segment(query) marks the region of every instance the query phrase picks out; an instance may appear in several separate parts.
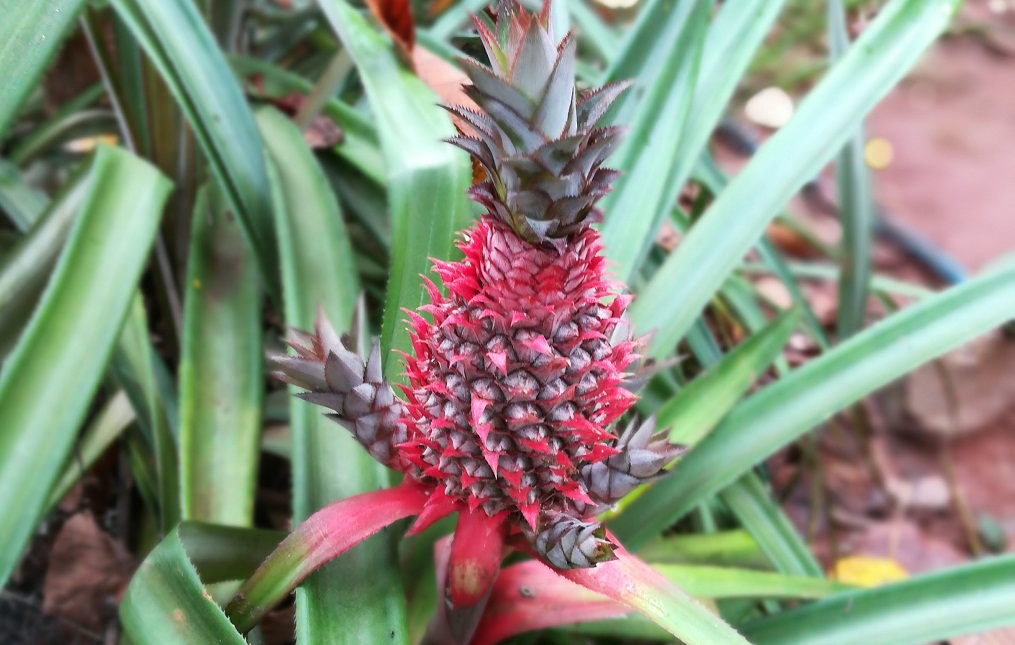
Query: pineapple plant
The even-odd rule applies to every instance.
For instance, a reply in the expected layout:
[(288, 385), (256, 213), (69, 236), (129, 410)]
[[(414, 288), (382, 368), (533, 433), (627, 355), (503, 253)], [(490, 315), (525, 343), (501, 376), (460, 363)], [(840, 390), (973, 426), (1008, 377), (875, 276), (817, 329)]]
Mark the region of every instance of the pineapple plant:
[(360, 357), (322, 315), (313, 333), (294, 332), (288, 340), (297, 355), (273, 357), (277, 377), (306, 390), (301, 397), (327, 408), (379, 462), (405, 474), (409, 484), (425, 491), (426, 501), (409, 533), (418, 532), (451, 513), (459, 513), (449, 568), (449, 602), (456, 608), (480, 607), (494, 580), (505, 544), (517, 544), (558, 570), (593, 567), (614, 557), (615, 546), (595, 517), (639, 485), (655, 478), (680, 451), (654, 432), (652, 419), (619, 429), (618, 420), (635, 402), (631, 381), (639, 343), (624, 320), (630, 298), (608, 275), (599, 232), (590, 225), (600, 220), (595, 201), (607, 193), (617, 173), (602, 165), (622, 137), (622, 127), (596, 125), (628, 83), (617, 83), (578, 95), (575, 88), (575, 39), (569, 34), (556, 43), (549, 28), (548, 3), (537, 16), (508, 0), (499, 3), (495, 18), (474, 20), (492, 67), (463, 60), (471, 85), (464, 90), (480, 109), (446, 106), (463, 123), (460, 134), (447, 141), (467, 151), (486, 176), (471, 188), (470, 197), (486, 209), (481, 218), (461, 236), (462, 261), (435, 261), (434, 269), (447, 294), (427, 278), (430, 304), (409, 313), (413, 351), (404, 357), (408, 384), (400, 387), (404, 400), (381, 375), (380, 347), (375, 341), (368, 356)]
[[(780, 207), (839, 150), (852, 130), (943, 29), (958, 1), (890, 0), (781, 129), (730, 183), (708, 165), (707, 141), (780, 12), (783, 0), (650, 0), (622, 14), (603, 16), (575, 2), (551, 22), (574, 22), (580, 43), (508, 2), (465, 27), (475, 3), (435, 3), (442, 12), (414, 24), (406, 3), (369, 3), (381, 27), (345, 0), (292, 3), (55, 0), (11, 5), (12, 19), (0, 24), (0, 65), (12, 80), (0, 98), (0, 291), (15, 296), (0, 318), (0, 412), (1, 580), (32, 603), (45, 597), (32, 563), (75, 498), (143, 561), (117, 603), (124, 636), (136, 642), (236, 643), (294, 590), (296, 642), (494, 644), (522, 632), (549, 628), (569, 643), (648, 628), (635, 611), (685, 643), (932, 640), (1011, 622), (1012, 557), (985, 561), (880, 589), (848, 590), (820, 578), (821, 569), (753, 468), (768, 456), (881, 385), (1012, 316), (1011, 268), (971, 279), (860, 332), (741, 398), (796, 331), (823, 332), (789, 312), (778, 315), (748, 287), (760, 267), (741, 264)], [(487, 52), (437, 71), (468, 74), (470, 106), (435, 107), (443, 87), (418, 46), (440, 55), (474, 32)], [(777, 573), (691, 557), (692, 577), (669, 556), (702, 537), (725, 558), (746, 530)], [(262, 345), (285, 321), (295, 355), (273, 356), (274, 370), (351, 432), (336, 427), (314, 406), (265, 388)], [(673, 251), (652, 246), (656, 225), (667, 218), (684, 227), (675, 198), (688, 181), (699, 190), (692, 224)], [(660, 376), (637, 404), (648, 420), (631, 420), (642, 359), (669, 360), (680, 342), (693, 359)], [(379, 342), (372, 346), (361, 316), (345, 338), (330, 324), (348, 321), (359, 292), (384, 308)], [(841, 309), (858, 321), (871, 314), (859, 272)], [(693, 580), (693, 596), (706, 602), (717, 593), (793, 602), (718, 603), (719, 617), (679, 588)], [(445, 518), (394, 551), (380, 531), (405, 517), (413, 534)], [(466, 221), (469, 167), (455, 145), (473, 156), (479, 222)], [(862, 265), (865, 231), (840, 249), (850, 267)], [(911, 621), (886, 636), (883, 619), (901, 614), (942, 618)], [(657, 479), (615, 513), (599, 514), (636, 485)], [(609, 275), (643, 277), (634, 300)], [(829, 2), (830, 39), (844, 28), (841, 7)], [(672, 475), (658, 477), (680, 451), (672, 442), (693, 446)], [(615, 154), (621, 120), (638, 142)], [(983, 612), (948, 612), (974, 595)], [(575, 68), (580, 81), (604, 89), (575, 93)], [(99, 71), (65, 63), (91, 58)]]

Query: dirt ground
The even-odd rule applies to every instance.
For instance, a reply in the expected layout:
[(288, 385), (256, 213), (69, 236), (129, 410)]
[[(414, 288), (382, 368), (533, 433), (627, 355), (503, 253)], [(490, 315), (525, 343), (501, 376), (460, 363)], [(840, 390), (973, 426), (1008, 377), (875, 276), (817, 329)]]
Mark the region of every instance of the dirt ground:
[[(820, 452), (823, 499), (815, 502), (813, 486), (799, 486), (787, 500), (786, 509), (829, 568), (844, 555), (882, 556), (892, 558), (911, 574), (953, 565), (990, 552), (1015, 551), (1015, 337), (997, 332), (949, 355), (939, 366), (929, 366), (867, 402), (862, 409), (869, 422), (865, 431), (851, 430), (847, 422), (825, 430)], [(874, 110), (867, 123), (868, 138), (880, 137), (891, 145), (892, 161), (874, 174), (877, 202), (897, 221), (920, 234), (975, 275), (1006, 254), (1015, 254), (1015, 59), (1015, 4), (983, 2), (967, 3), (954, 34), (929, 52), (914, 72)], [(882, 243), (876, 254), (879, 268), (891, 275), (915, 276), (913, 264)], [(791, 450), (772, 460), (776, 486), (800, 466), (802, 457)], [(1015, 643), (1015, 632), (1008, 631), (961, 643)]]

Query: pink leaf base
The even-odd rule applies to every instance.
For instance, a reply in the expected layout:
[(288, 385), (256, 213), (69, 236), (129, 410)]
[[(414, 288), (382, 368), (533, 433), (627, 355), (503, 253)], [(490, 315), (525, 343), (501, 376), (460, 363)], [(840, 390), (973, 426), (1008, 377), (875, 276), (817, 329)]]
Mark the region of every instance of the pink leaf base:
[(600, 594), (586, 589), (562, 577), (541, 562), (532, 560), (511, 566), (501, 571), (471, 645), (493, 645), (510, 637), (524, 632), (579, 623), (620, 617), (632, 613), (632, 609)]
[(395, 521), (420, 513), (428, 497), (428, 493), (416, 484), (409, 482), (395, 487), (361, 494), (338, 501), (313, 514), (289, 535), (242, 586), (226, 608), (226, 613), (240, 631), (248, 631), (275, 605), (290, 593), (312, 573), (335, 558)]

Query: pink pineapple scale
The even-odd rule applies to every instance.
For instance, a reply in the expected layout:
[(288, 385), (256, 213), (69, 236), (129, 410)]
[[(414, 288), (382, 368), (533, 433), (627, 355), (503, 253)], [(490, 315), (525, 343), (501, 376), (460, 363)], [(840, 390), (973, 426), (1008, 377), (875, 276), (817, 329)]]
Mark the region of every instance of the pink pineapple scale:
[(447, 296), (427, 280), (431, 304), (421, 308), (433, 321), (409, 311), (413, 355), (405, 355), (408, 440), (399, 446), (408, 473), (435, 491), (420, 522), (429, 523), (464, 503), (469, 509), (481, 508), (490, 516), (517, 512), (535, 531), (542, 511), (571, 512), (596, 506), (577, 475), (582, 467), (619, 453), (607, 428), (632, 405), (635, 397), (623, 388), (624, 371), (636, 358), (634, 341), (624, 340), (612, 345), (609, 340), (629, 301), (604, 274), (605, 262), (598, 233), (586, 226), (560, 244), (534, 245), (518, 237), (507, 225), (488, 215), (467, 231), (459, 247), (465, 256), (461, 262), (434, 261), (434, 269), (449, 292)]

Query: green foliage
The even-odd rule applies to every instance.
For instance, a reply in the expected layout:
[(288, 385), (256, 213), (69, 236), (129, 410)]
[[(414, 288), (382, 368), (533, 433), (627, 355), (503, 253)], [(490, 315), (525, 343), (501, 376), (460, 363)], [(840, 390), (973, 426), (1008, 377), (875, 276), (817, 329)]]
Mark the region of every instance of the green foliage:
[(5, 81), (0, 89), (0, 136), (6, 134), (19, 109), (37, 85), (49, 62), (56, 54), (84, 5), (84, 0), (59, 0), (45, 3), (5, 1), (0, 8), (5, 18), (0, 26), (0, 69), (4, 74)]
[(825, 645), (843, 645), (860, 642), (878, 645), (915, 645), (966, 633), (1011, 625), (1010, 609), (1015, 600), (1015, 558), (1008, 556), (987, 559), (879, 588), (853, 591), (832, 596), (823, 601), (750, 623), (744, 630), (758, 644), (795, 643), (805, 642)]
[[(339, 325), (351, 324), (360, 288), (348, 235), (336, 198), (298, 129), (279, 112), (266, 107), (256, 115), (269, 153), (273, 189), (276, 197), (276, 219), (281, 249), (286, 323), (296, 328), (311, 329), (318, 309)], [(381, 630), (398, 626), (398, 613), (386, 617), (384, 610), (399, 604), (397, 581), (388, 546), (381, 537), (357, 546), (342, 559), (318, 571), (297, 591), (297, 627), (305, 642), (314, 642), (324, 634), (346, 633), (350, 639), (370, 639)], [(335, 423), (323, 417), (317, 408), (293, 396), (288, 407), (292, 435), (294, 517), (303, 521), (316, 510), (339, 499), (378, 488), (386, 484), (384, 469), (366, 454), (349, 434), (336, 431)]]
[[(398, 352), (411, 349), (403, 313), (427, 302), (423, 281), (433, 260), (455, 257), (455, 236), (475, 214), (465, 197), (472, 175), (465, 155), (440, 141), (456, 131), (434, 92), (406, 64), (383, 31), (345, 0), (323, 0), (304, 10), (284, 10), (280, 3), (159, 0), (16, 2), (0, 2), (0, 203), (0, 580), (7, 581), (44, 516), (102, 455), (119, 450), (142, 504), (138, 523), (158, 532), (128, 545), (143, 559), (119, 607), (124, 629), (135, 643), (245, 643), (207, 586), (248, 578), (285, 536), (252, 527), (260, 503), (257, 471), (289, 459), (293, 525), (333, 502), (390, 486), (388, 476), (345, 431), (263, 375), (263, 353), (280, 350), (286, 327), (310, 328), (319, 309), (341, 328), (380, 335), (388, 380), (401, 379)], [(692, 643), (744, 642), (692, 599), (721, 601), (722, 616), (753, 643), (917, 643), (1013, 623), (1013, 560), (998, 558), (876, 589), (854, 590), (828, 580), (782, 510), (758, 465), (776, 451), (906, 372), (1015, 317), (1015, 265), (1006, 264), (940, 293), (870, 273), (870, 188), (862, 164), (860, 129), (867, 112), (901, 79), (948, 24), (957, 0), (890, 0), (851, 46), (844, 37), (841, 2), (828, 2), (830, 70), (740, 174), (728, 181), (712, 163), (706, 145), (785, 4), (766, 0), (646, 0), (630, 28), (605, 19), (583, 0), (556, 3), (551, 20), (578, 28), (583, 83), (637, 79), (606, 118), (630, 127), (631, 136), (610, 162), (625, 173), (604, 203), (606, 253), (637, 296), (629, 313), (638, 330), (655, 332), (648, 353), (660, 361), (693, 355), (656, 375), (638, 406), (690, 449), (667, 476), (640, 491), (611, 516), (609, 529), (657, 570), (629, 570), (637, 584), (614, 597), (655, 620), (629, 615), (558, 631), (562, 643), (607, 636), (665, 638), (658, 624)], [(407, 616), (428, 616), (441, 606), (429, 577), (436, 530), (413, 538), (401, 560), (393, 547), (400, 528), (375, 535), (309, 576), (296, 592), (297, 643), (411, 643)], [(789, 264), (764, 236), (765, 229), (801, 186), (835, 158), (844, 236), (837, 258)], [(77, 28), (85, 31), (102, 76), (84, 79), (71, 101), (48, 113), (43, 80), (58, 49)], [(419, 29), (419, 40), (440, 51), (482, 57), (465, 25), (483, 1), (464, 0)], [(839, 317), (832, 341), (801, 297), (799, 278), (838, 282)], [(296, 547), (289, 561), (260, 570), (253, 578), (286, 578), (263, 597), (274, 601), (317, 566)], [(786, 285), (797, 306), (779, 313), (753, 290), (752, 276), (774, 274)], [(917, 302), (864, 329), (869, 295), (911, 298)], [(792, 370), (782, 350), (797, 330), (810, 334), (822, 353)], [(668, 219), (684, 236), (673, 252), (657, 245), (657, 233)], [(687, 215), (677, 198), (690, 181), (702, 195)], [(96, 133), (122, 142), (86, 155)], [(282, 523), (278, 505), (257, 516)], [(300, 112), (301, 130), (285, 112)]]
[[(649, 353), (655, 357), (668, 354), (747, 251), (758, 241), (766, 226), (793, 194), (833, 156), (866, 113), (894, 85), (947, 24), (957, 2), (926, 2), (916, 0), (891, 2), (800, 105), (791, 122), (775, 134), (744, 169), (717, 198), (685, 240), (656, 273), (631, 308), (631, 317), (641, 329), (657, 329)], [(693, 274), (694, 280), (683, 279)]]
[[(262, 292), (256, 262), (237, 223), (214, 190), (200, 193), (192, 220), (193, 228), (185, 288), (180, 368), (180, 476), (182, 518), (244, 527), (252, 522), (259, 451), (263, 391)], [(231, 455), (223, 463), (222, 455)]]
[(620, 536), (631, 544), (640, 545), (774, 451), (847, 406), (920, 365), (1015, 317), (1015, 267), (1009, 264), (921, 302), (860, 333), (741, 402), (712, 433), (684, 458), (674, 474), (655, 486), (625, 510), (633, 518), (617, 529)]
[(175, 527), (148, 556), (135, 575), (121, 603), (120, 614), (126, 633), (137, 642), (154, 643), (214, 643), (243, 645), (247, 642), (235, 629), (219, 606), (204, 590), (204, 584), (235, 579), (247, 575), (278, 543), (281, 536), (264, 531), (223, 527), (193, 522), (183, 522)]
[(0, 373), (0, 468), (0, 502), (7, 510), (0, 520), (0, 535), (5, 548), (0, 553), (0, 579), (8, 579), (45, 509), (51, 488), (56, 484), (61, 466), (66, 462), (118, 336), (155, 233), (170, 186), (157, 170), (128, 152), (102, 147), (96, 154), (89, 173), (87, 193), (44, 296)]

